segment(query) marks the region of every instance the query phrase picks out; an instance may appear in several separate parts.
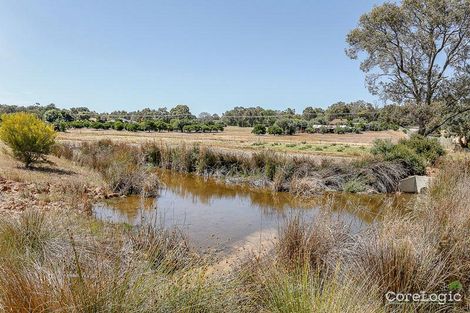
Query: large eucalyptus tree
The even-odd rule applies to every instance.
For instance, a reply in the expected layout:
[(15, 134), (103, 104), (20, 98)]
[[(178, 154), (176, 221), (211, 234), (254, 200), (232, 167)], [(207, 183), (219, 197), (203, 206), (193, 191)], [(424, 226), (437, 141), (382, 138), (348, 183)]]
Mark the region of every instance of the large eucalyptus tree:
[(362, 58), (361, 68), (366, 74), (366, 83), (372, 93), (380, 96), (384, 99), (411, 104), (414, 118), (419, 127), (419, 133), (427, 135), (435, 131), (461, 114), (470, 110), (462, 99), (470, 97), (470, 0), (403, 0), (400, 4), (386, 3), (376, 7), (361, 17), (358, 26), (347, 35), (348, 48), (346, 52), (353, 59)]

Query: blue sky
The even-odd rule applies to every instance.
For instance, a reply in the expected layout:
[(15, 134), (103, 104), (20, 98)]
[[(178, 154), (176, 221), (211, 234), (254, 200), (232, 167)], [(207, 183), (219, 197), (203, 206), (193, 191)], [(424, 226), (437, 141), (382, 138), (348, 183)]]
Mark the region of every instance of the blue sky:
[(324, 107), (337, 101), (350, 101), (361, 99), (380, 105), (381, 101), (369, 94), (364, 85), (364, 75), (359, 69), (359, 62), (351, 60), (344, 54), (346, 33), (357, 24), (358, 17), (382, 1), (358, 0), (305, 1), (295, 0), (239, 0), (235, 1), (209, 0), (128, 1), (80, 0), (0, 0), (0, 103), (17, 104), (54, 103), (61, 107), (86, 106), (97, 111), (130, 110), (188, 104), (195, 114), (204, 111), (219, 113), (235, 106), (260, 106), (278, 109), (290, 107), (299, 112), (307, 105)]

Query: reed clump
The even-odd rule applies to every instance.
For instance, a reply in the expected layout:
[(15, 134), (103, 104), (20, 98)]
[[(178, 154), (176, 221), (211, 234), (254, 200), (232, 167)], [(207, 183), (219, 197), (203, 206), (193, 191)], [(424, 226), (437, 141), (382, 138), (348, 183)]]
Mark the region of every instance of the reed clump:
[[(147, 177), (152, 177), (149, 166), (185, 173), (192, 173), (205, 176), (212, 176), (242, 183), (247, 182), (257, 186), (268, 187), (275, 191), (288, 191), (300, 196), (307, 196), (326, 191), (383, 192), (392, 192), (396, 190), (399, 180), (411, 173), (401, 162), (385, 161), (377, 157), (341, 164), (318, 160), (305, 156), (295, 156), (278, 153), (268, 149), (256, 152), (231, 151), (194, 144), (189, 145), (185, 143), (174, 145), (162, 142), (151, 142), (138, 146), (120, 143), (114, 143), (109, 140), (102, 140), (94, 143), (83, 143), (79, 145), (62, 144), (62, 148), (56, 148), (58, 154), (99, 171), (114, 191), (122, 193), (139, 193), (142, 188), (139, 184)], [(350, 188), (357, 182), (361, 183), (360, 188)]]
[[(470, 161), (445, 161), (442, 166), (429, 191), (404, 213), (389, 213), (384, 216), (382, 221), (352, 236), (350, 230), (329, 215), (327, 219), (318, 215), (313, 222), (292, 218), (281, 232), (276, 252), (276, 256), (268, 267), (280, 266), (289, 280), (294, 278), (299, 269), (309, 268), (310, 275), (319, 275), (327, 284), (337, 280), (344, 285), (353, 285), (360, 293), (364, 286), (368, 293), (367, 298), (373, 303), (386, 303), (385, 294), (390, 291), (404, 293), (440, 293), (459, 292), (464, 300), (458, 303), (441, 304), (425, 302), (420, 302), (383, 306), (381, 310), (389, 312), (464, 312), (469, 309), (470, 259), (470, 206), (468, 201), (470, 194)], [(297, 301), (303, 301), (303, 296), (301, 292)], [(311, 302), (307, 307), (311, 310), (314, 306)], [(450, 285), (461, 286), (456, 289)], [(263, 275), (272, 275), (269, 271)], [(275, 285), (267, 288), (277, 288)]]
[[(469, 201), (470, 161), (445, 161), (427, 194), (423, 195), (414, 206), (402, 214), (390, 213), (385, 215), (382, 221), (360, 232), (353, 232), (350, 225), (339, 220), (329, 211), (322, 212), (311, 221), (294, 216), (286, 222), (271, 253), (262, 257), (254, 257), (231, 272), (209, 274), (210, 258), (203, 257), (193, 250), (182, 233), (177, 230), (154, 227), (132, 228), (100, 223), (74, 212), (47, 212), (27, 211), (18, 216), (3, 216), (0, 221), (0, 308), (6, 312), (339, 312), (465, 312), (469, 310), (470, 236), (470, 206)], [(387, 291), (406, 293), (439, 293), (460, 292), (464, 300), (458, 303), (442, 305), (426, 302), (391, 305), (384, 300)]]
[[(71, 211), (66, 215), (31, 211), (18, 219), (0, 220), (0, 245), (2, 253), (0, 260), (0, 307), (3, 312), (185, 312), (238, 312), (242, 295), (232, 289), (233, 282), (228, 278), (220, 277), (210, 277), (206, 274), (207, 262), (189, 247), (180, 232), (167, 229), (154, 228), (138, 229), (129, 229), (115, 225), (99, 224), (100, 231), (96, 231), (97, 223)], [(17, 238), (21, 239), (14, 246), (9, 245)]]
[(55, 152), (57, 156), (67, 158), (77, 163), (82, 166), (87, 166), (100, 173), (107, 184), (111, 192), (123, 195), (134, 194), (144, 194), (148, 196), (153, 196), (157, 194), (158, 188), (158, 179), (155, 173), (147, 166), (146, 155), (140, 152), (138, 148), (127, 144), (117, 143), (104, 139), (93, 143), (85, 142), (79, 145), (69, 144), (63, 144), (55, 148)]

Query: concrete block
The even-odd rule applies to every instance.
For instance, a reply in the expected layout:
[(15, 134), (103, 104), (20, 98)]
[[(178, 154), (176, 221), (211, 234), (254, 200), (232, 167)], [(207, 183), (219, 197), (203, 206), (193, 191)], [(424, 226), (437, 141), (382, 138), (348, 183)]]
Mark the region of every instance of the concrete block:
[(407, 193), (421, 193), (428, 189), (431, 181), (431, 177), (427, 176), (410, 176), (400, 181), (398, 186), (399, 190), (399, 191)]

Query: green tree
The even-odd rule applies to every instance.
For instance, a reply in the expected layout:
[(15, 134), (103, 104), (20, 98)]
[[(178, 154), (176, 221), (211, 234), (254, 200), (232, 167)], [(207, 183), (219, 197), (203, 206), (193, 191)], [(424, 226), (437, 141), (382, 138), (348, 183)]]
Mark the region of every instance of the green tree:
[(467, 112), (457, 117), (449, 123), (448, 130), (452, 135), (456, 136), (457, 141), (461, 148), (469, 148), (470, 136), (470, 113)]
[(168, 124), (166, 123), (162, 120), (156, 120), (154, 124), (155, 124), (155, 129), (159, 132), (163, 130), (167, 130), (168, 128)]
[(256, 124), (252, 130), (252, 133), (257, 135), (261, 135), (266, 134), (266, 126), (262, 124)]
[(275, 124), (273, 125), (269, 127), (268, 127), (267, 131), (269, 134), (276, 135), (282, 135), (283, 133), (283, 129), (277, 125)]
[(51, 109), (49, 110), (48, 110), (44, 113), (43, 118), (46, 121), (50, 123), (55, 123), (62, 119), (62, 114), (60, 110), (58, 109)]
[(123, 122), (121, 121), (115, 121), (113, 125), (113, 128), (118, 131), (122, 131), (123, 130), (125, 126)]
[(276, 121), (275, 125), (276, 125), (281, 128), (284, 134), (293, 135), (296, 131), (296, 124), (294, 120), (287, 118), (282, 118), (277, 121)]
[(187, 105), (176, 105), (175, 107), (170, 110), (170, 114), (175, 116), (176, 118), (185, 119), (194, 119), (195, 117), (191, 114), (190, 109)]
[(26, 167), (30, 167), (33, 164), (45, 160), (45, 156), (50, 153), (52, 147), (55, 142), (56, 134), (52, 126), (47, 124), (39, 119), (34, 115), (29, 113), (19, 112), (20, 113), (7, 114), (2, 116), (2, 122), (0, 126), (0, 138), (6, 145), (10, 147), (13, 153), (14, 157), (24, 163)]
[(310, 106), (308, 107), (307, 107), (303, 110), (302, 115), (303, 119), (309, 121), (315, 118), (320, 114), (322, 110), (320, 109), (316, 109)]
[[(399, 4), (387, 2), (374, 8), (360, 18), (358, 27), (352, 30), (347, 37), (348, 49), (346, 54), (354, 60), (361, 55), (365, 56), (360, 67), (366, 74), (366, 82), (371, 92), (384, 98), (401, 103), (411, 102), (413, 106), (412, 113), (422, 135), (427, 135), (435, 131), (461, 113), (470, 110), (469, 106), (462, 107), (459, 103), (470, 91), (470, 72), (468, 66), (470, 54), (470, 0), (404, 0)], [(437, 103), (442, 106), (439, 118), (435, 114)]]

